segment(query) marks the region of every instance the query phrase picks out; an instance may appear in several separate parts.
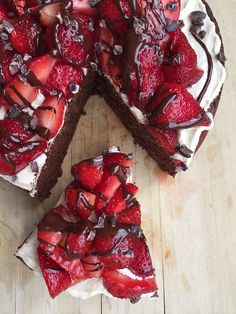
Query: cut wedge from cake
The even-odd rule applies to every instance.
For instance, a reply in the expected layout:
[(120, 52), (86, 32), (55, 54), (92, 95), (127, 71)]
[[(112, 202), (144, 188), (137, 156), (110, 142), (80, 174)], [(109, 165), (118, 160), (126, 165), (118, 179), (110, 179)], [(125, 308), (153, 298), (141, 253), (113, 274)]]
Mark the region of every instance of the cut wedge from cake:
[(16, 254), (31, 269), (42, 274), (50, 294), (53, 298), (65, 290), (74, 296), (85, 298), (100, 293), (117, 298), (129, 299), (133, 302), (138, 301), (140, 297), (157, 297), (157, 286), (152, 262), (145, 236), (141, 228), (141, 208), (135, 196), (139, 188), (133, 183), (131, 170), (132, 162), (132, 156), (123, 153), (114, 147), (113, 149), (96, 158), (83, 161), (73, 166), (72, 171), (75, 180), (68, 185), (58, 204), (47, 213), (40, 222), (37, 229), (25, 242), (19, 249)]

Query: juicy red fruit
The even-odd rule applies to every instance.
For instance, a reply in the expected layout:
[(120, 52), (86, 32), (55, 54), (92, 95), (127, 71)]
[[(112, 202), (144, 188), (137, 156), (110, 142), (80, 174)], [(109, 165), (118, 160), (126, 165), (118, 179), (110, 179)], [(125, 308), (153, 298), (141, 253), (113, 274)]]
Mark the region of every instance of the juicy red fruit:
[(167, 154), (172, 155), (176, 153), (178, 140), (178, 135), (177, 130), (161, 129), (155, 128), (157, 127), (148, 126), (150, 132), (157, 142), (163, 149)]

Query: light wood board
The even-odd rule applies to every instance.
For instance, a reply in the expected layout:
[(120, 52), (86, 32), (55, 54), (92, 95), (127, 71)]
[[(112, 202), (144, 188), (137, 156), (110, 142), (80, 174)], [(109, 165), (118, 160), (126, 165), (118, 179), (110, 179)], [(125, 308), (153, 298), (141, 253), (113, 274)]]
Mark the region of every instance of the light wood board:
[[(98, 314), (102, 313), (111, 314), (163, 314), (231, 314), (236, 313), (236, 168), (235, 164), (236, 148), (235, 132), (236, 110), (236, 32), (233, 27), (236, 16), (236, 0), (208, 0), (220, 25), (226, 50), (228, 75), (219, 109), (216, 118), (216, 127), (209, 135), (194, 160), (189, 170), (173, 179), (164, 174), (140, 147), (134, 145), (132, 137), (100, 97), (91, 97), (86, 108), (87, 115), (81, 119), (63, 166), (64, 173), (49, 199), (42, 203), (32, 199), (23, 191), (0, 179), (0, 314)], [(105, 297), (94, 297), (86, 301), (79, 300), (62, 294), (55, 300), (51, 300), (42, 278), (37, 277), (13, 256), (18, 246), (30, 232), (41, 217), (57, 200), (64, 187), (71, 181), (70, 168), (72, 164), (84, 158), (95, 156), (110, 145), (118, 145), (125, 151), (134, 153), (135, 161), (134, 169), (135, 179), (141, 190), (137, 198), (143, 206), (143, 228), (148, 239), (157, 272), (160, 297), (155, 301), (141, 301), (133, 306), (127, 301), (113, 301)]]

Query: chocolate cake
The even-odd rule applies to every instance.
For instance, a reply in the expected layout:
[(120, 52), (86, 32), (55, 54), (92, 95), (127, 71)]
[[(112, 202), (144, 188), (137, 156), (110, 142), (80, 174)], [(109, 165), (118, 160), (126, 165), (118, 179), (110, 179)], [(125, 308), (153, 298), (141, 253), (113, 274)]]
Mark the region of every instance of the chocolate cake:
[(187, 169), (196, 151), (202, 143), (207, 133), (214, 125), (213, 119), (218, 105), (225, 76), (223, 46), (218, 25), (208, 5), (203, 0), (160, 0), (148, 1), (110, 0), (92, 1), (86, 0), (54, 1), (24, 0), (0, 1), (1, 98), (0, 103), (0, 176), (29, 191), (31, 196), (36, 196), (42, 199), (47, 198), (62, 172), (61, 165), (89, 95), (96, 93), (101, 94), (112, 109), (131, 133), (136, 143), (142, 146), (163, 170), (174, 176), (178, 172)]

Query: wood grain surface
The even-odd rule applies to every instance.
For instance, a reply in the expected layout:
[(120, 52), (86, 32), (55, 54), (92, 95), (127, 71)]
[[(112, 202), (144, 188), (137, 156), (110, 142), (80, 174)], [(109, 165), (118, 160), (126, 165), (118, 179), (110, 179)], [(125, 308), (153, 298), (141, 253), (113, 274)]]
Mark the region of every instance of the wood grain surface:
[[(140, 147), (134, 145), (132, 138), (100, 97), (91, 97), (86, 108), (87, 115), (81, 119), (63, 166), (64, 173), (49, 199), (42, 203), (30, 198), (27, 193), (0, 179), (0, 314), (98, 314), (102, 313), (111, 314), (163, 314), (231, 314), (236, 313), (236, 168), (235, 164), (236, 148), (235, 132), (236, 110), (236, 32), (233, 28), (233, 23), (236, 19), (236, 0), (208, 0), (220, 25), (226, 50), (228, 75), (220, 105), (216, 118), (216, 127), (210, 133), (194, 160), (189, 170), (173, 179), (164, 174)], [(125, 151), (134, 153), (135, 160), (134, 169), (135, 179), (141, 191), (137, 197), (143, 207), (143, 228), (146, 234), (154, 260), (159, 286), (159, 298), (154, 301), (141, 301), (134, 306), (127, 301), (113, 301), (105, 297), (94, 297), (85, 301), (62, 295), (51, 301), (42, 278), (36, 276), (13, 256), (18, 246), (30, 232), (41, 217), (57, 200), (63, 189), (71, 180), (70, 169), (72, 164), (84, 158), (95, 156), (110, 145), (118, 145)]]

